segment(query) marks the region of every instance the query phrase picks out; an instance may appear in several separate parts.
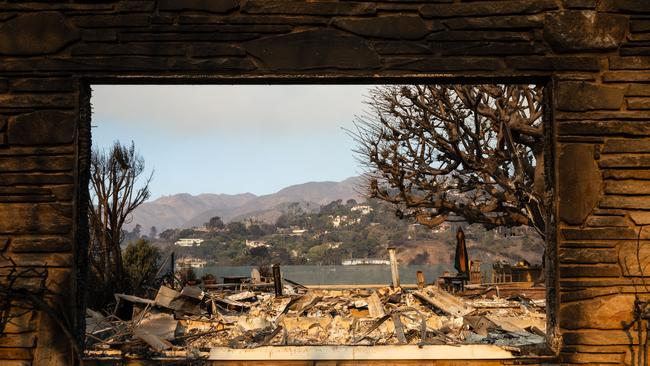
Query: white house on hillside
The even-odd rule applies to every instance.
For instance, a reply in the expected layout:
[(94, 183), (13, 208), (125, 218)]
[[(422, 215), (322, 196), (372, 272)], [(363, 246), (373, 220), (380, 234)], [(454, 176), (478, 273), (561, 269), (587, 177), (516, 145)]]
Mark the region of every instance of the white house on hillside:
[(187, 247), (195, 246), (200, 246), (203, 241), (204, 243), (204, 239), (194, 238), (179, 238), (174, 244), (178, 246)]

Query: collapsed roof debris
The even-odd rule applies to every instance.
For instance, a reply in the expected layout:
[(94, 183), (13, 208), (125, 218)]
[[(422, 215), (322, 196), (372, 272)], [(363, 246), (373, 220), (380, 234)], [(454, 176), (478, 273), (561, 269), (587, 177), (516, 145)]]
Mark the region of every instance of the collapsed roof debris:
[[(113, 313), (104, 315), (92, 310), (87, 310), (86, 347), (88, 356), (148, 356), (202, 358), (207, 357), (211, 349), (247, 349), (268, 346), (443, 345), (488, 344), (501, 346), (514, 353), (525, 354), (542, 348), (545, 341), (545, 301), (527, 298), (522, 287), (517, 295), (504, 298), (479, 294), (489, 292), (489, 286), (468, 297), (460, 297), (433, 286), (410, 289), (403, 287), (336, 289), (308, 288), (294, 282), (283, 281), (282, 296), (268, 291), (268, 286), (250, 286), (236, 290), (224, 288), (214, 291), (204, 291), (198, 287), (187, 286), (179, 291), (161, 285), (154, 300), (116, 293), (118, 304)], [(119, 304), (130, 303), (132, 311), (127, 316)]]

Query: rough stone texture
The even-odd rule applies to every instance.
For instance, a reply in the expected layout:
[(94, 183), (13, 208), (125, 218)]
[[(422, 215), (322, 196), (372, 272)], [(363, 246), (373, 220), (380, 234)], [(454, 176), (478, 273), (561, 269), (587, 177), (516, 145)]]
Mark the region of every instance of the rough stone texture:
[(238, 0), (221, 0), (217, 1), (209, 0), (158, 0), (158, 10), (165, 11), (194, 10), (218, 13), (225, 13), (238, 8), (240, 1)]
[(425, 5), (420, 8), (420, 13), (425, 17), (433, 18), (434, 17), (453, 17), (457, 16), (461, 17), (494, 15), (513, 14), (532, 14), (557, 8), (555, 1), (549, 0), (537, 0), (535, 1), (488, 1), (469, 3), (445, 4)]
[(419, 16), (413, 15), (392, 15), (372, 18), (338, 18), (333, 20), (333, 25), (337, 27), (355, 34), (363, 36), (390, 39), (419, 39), (423, 37), (431, 31), (425, 22)]
[(544, 37), (557, 52), (593, 51), (600, 51), (618, 48), (624, 37), (627, 25), (627, 17), (619, 15), (599, 13), (595, 11), (577, 10), (566, 10), (547, 14), (544, 25)]
[(595, 299), (561, 305), (560, 310), (560, 320), (562, 328), (573, 329), (587, 328), (606, 329), (621, 329), (621, 322), (629, 323), (633, 317), (629, 309), (633, 306), (634, 300), (634, 295), (615, 295)]
[(617, 139), (611, 138), (606, 140), (602, 152), (605, 153), (650, 153), (650, 139), (627, 139), (623, 138)]
[(376, 6), (372, 3), (350, 2), (331, 2), (323, 1), (303, 2), (301, 1), (291, 2), (271, 0), (247, 0), (242, 7), (243, 13), (258, 14), (280, 14), (303, 15), (320, 15), (324, 16), (347, 15), (372, 15), (376, 13)]
[[(553, 99), (546, 123), (555, 139), (547, 145), (558, 148), (548, 161), (558, 160), (556, 175), (559, 215), (556, 219), (558, 243), (549, 242), (549, 254), (557, 256), (555, 285), (548, 304), (562, 309), (557, 316), (560, 358), (549, 363), (637, 363), (638, 347), (625, 342), (622, 322), (630, 319), (633, 297), (650, 298), (646, 289), (638, 286), (640, 270), (632, 261), (637, 243), (650, 248), (650, 229), (639, 234), (640, 225), (650, 225), (650, 150), (647, 145), (650, 138), (650, 18), (650, 2), (641, 0), (510, 0), (499, 1), (421, 0), (396, 1), (168, 0), (152, 1), (0, 1), (0, 248), (27, 267), (47, 262), (51, 269), (50, 290), (59, 295), (55, 305), (68, 311), (65, 317), (80, 323), (82, 302), (76, 290), (84, 285), (74, 268), (83, 262), (73, 237), (83, 238), (83, 212), (73, 213), (73, 207), (82, 207), (88, 148), (85, 89), (81, 81), (96, 80), (111, 82), (140, 76), (151, 82), (179, 80), (250, 82), (352, 82), (477, 81), (544, 83)], [(59, 329), (39, 312), (32, 312), (9, 324), (0, 340), (0, 365), (69, 365), (71, 354)], [(34, 278), (25, 278), (20, 284), (34, 286)], [(643, 249), (643, 267), (648, 257)]]
[(560, 186), (559, 194), (560, 198), (560, 219), (572, 225), (581, 225), (596, 205), (600, 196), (601, 184), (601, 175), (594, 159), (594, 145), (586, 144), (567, 144), (560, 150), (559, 164), (560, 176), (562, 176), (564, 184)]
[(650, 265), (650, 249), (647, 242), (642, 242), (638, 243), (633, 241), (621, 245), (618, 254), (618, 261), (624, 276), (638, 276), (642, 275), (647, 276), (650, 272), (649, 263)]
[(0, 44), (0, 54), (11, 55), (29, 55), (46, 54), (56, 52), (72, 41), (78, 39), (79, 35), (77, 30), (66, 23), (65, 19), (62, 14), (55, 12), (44, 12), (40, 13), (28, 13), (24, 14), (0, 24), (0, 37), (3, 41)]
[(556, 100), (558, 109), (566, 111), (577, 111), (600, 110), (604, 109), (619, 110), (623, 102), (625, 89), (621, 87), (596, 85), (598, 84), (583, 82), (562, 82), (558, 84)]
[(69, 143), (73, 140), (75, 124), (75, 116), (73, 113), (57, 111), (51, 111), (43, 110), (19, 115), (10, 119), (8, 131), (9, 135), (9, 143), (15, 145), (40, 145)]
[(641, 13), (645, 13), (650, 11), (650, 3), (642, 0), (601, 0), (598, 5), (598, 9), (602, 11), (610, 11), (629, 12), (633, 13), (637, 12)]
[(605, 185), (605, 194), (641, 195), (650, 195), (650, 185), (648, 182), (640, 180), (617, 180), (615, 181), (607, 181)]
[(317, 68), (350, 69), (374, 69), (379, 67), (379, 59), (362, 38), (346, 35), (345, 33), (333, 30), (311, 30), (289, 34), (264, 38), (246, 43), (245, 47), (248, 52), (257, 58), (269, 68), (273, 70), (305, 70)]
[(650, 224), (650, 211), (630, 211), (629, 214), (631, 219), (635, 224), (640, 225), (646, 225)]
[(11, 203), (2, 203), (3, 210), (0, 210), (0, 234), (42, 233), (45, 234), (67, 234), (71, 232), (72, 228), (72, 206), (60, 204), (33, 204)]

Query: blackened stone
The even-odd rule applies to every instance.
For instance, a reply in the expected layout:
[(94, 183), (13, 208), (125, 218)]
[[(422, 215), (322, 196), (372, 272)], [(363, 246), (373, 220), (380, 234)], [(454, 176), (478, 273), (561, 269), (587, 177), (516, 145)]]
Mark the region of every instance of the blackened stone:
[(5, 129), (8, 123), (8, 117), (4, 115), (0, 115), (0, 131), (6, 130)]
[(0, 156), (0, 171), (3, 171), (3, 174), (10, 172), (23, 172), (40, 171), (44, 172), (49, 171), (71, 171), (74, 167), (74, 158), (71, 156), (45, 156), (35, 157), (31, 156), (23, 157), (24, 156), (10, 157)]
[[(634, 196), (612, 195), (607, 195), (600, 201), (599, 206), (605, 208), (637, 209), (644, 210), (650, 207), (650, 196)], [(629, 238), (630, 239), (636, 239), (636, 236)]]
[(650, 185), (647, 181), (641, 180), (612, 180), (606, 182), (604, 190), (606, 194), (619, 194), (642, 195), (650, 195)]
[(74, 91), (74, 80), (71, 78), (19, 78), (17, 79), (12, 79), (10, 83), (10, 87), (12, 91), (29, 92), (46, 92), (69, 91)]
[(363, 39), (356, 36), (352, 36), (340, 31), (329, 29), (319, 29), (269, 37), (248, 42), (244, 45), (248, 52), (257, 58), (270, 69), (283, 70), (298, 70), (331, 68), (340, 69), (374, 69), (380, 66), (378, 55), (371, 50)]
[(507, 64), (514, 69), (519, 70), (536, 70), (551, 71), (555, 70), (568, 71), (600, 71), (599, 57), (579, 56), (538, 56), (534, 57), (526, 56), (513, 56), (506, 59)]
[(621, 270), (618, 264), (591, 265), (563, 264), (560, 267), (560, 277), (563, 278), (586, 277), (619, 277), (621, 274)]
[(650, 56), (650, 47), (638, 47), (634, 46), (630, 47), (626, 46), (622, 46), (619, 51), (621, 56)]
[(567, 10), (547, 13), (544, 26), (544, 37), (556, 52), (593, 51), (604, 51), (618, 48), (624, 37), (628, 21), (626, 16), (614, 14), (605, 14), (587, 10)]
[[(115, 10), (117, 12), (150, 12), (154, 10), (155, 1), (151, 0), (147, 1), (121, 1), (117, 2)], [(218, 2), (223, 2), (222, 0)]]
[(64, 237), (58, 237), (54, 236), (52, 237), (17, 237), (12, 240), (11, 245), (11, 251), (17, 253), (49, 252), (65, 252), (71, 250), (71, 244), (70, 240)]
[(625, 227), (630, 226), (631, 222), (624, 217), (618, 216), (591, 216), (586, 220), (586, 225), (592, 227)]
[(219, 58), (201, 59), (195, 59), (191, 60), (183, 59), (178, 59), (170, 60), (169, 68), (173, 70), (201, 70), (218, 72), (221, 71), (251, 71), (256, 69), (257, 67), (250, 59), (238, 57), (217, 57)]
[(575, 121), (559, 122), (559, 135), (619, 135), (623, 134), (632, 135), (650, 136), (650, 124), (644, 122), (632, 121)]
[(609, 70), (645, 70), (650, 69), (650, 57), (638, 56), (621, 57), (615, 56), (611, 56), (609, 59)]
[(223, 43), (223, 44), (210, 43), (208, 44), (198, 44), (190, 46), (190, 55), (193, 57), (203, 57), (226, 56), (243, 56), (247, 53), (241, 48), (230, 44)]
[(334, 15), (373, 15), (377, 12), (375, 4), (369, 3), (347, 2), (337, 2), (315, 1), (311, 2), (293, 1), (255, 0), (246, 0), (241, 9), (243, 13), (260, 14), (313, 15), (331, 16)]
[(564, 7), (567, 8), (576, 8), (591, 9), (595, 9), (598, 1), (596, 0), (563, 0)]
[(87, 15), (75, 16), (71, 18), (73, 23), (80, 27), (96, 28), (125, 27), (142, 27), (150, 25), (151, 19), (148, 14), (113, 14), (109, 15)]
[(72, 47), (70, 51), (72, 56), (97, 55), (102, 55), (106, 56), (113, 55), (141, 55), (164, 56), (182, 56), (186, 54), (186, 50), (184, 45), (179, 43), (166, 42), (164, 43), (140, 43), (118, 44), (105, 44), (91, 43), (79, 44)]
[(491, 1), (464, 3), (437, 5), (423, 5), (420, 9), (420, 13), (426, 17), (451, 17), (501, 15), (510, 14), (532, 14), (541, 12), (545, 10), (557, 9), (557, 4), (552, 0), (537, 0), (535, 1)]
[(601, 0), (598, 5), (598, 10), (603, 11), (613, 11), (630, 12), (634, 12), (645, 13), (650, 12), (650, 2), (643, 0)]
[(185, 33), (173, 32), (160, 33), (144, 32), (133, 32), (131, 33), (122, 33), (119, 37), (121, 41), (126, 42), (171, 42), (194, 41), (242, 41), (251, 40), (259, 37), (259, 34), (255, 33), (230, 33), (208, 32), (189, 32)]
[(49, 184), (70, 184), (74, 183), (74, 177), (69, 174), (52, 173), (48, 174), (32, 174), (12, 173), (14, 174), (3, 173), (0, 177), (0, 186), (19, 185)]
[(557, 85), (556, 105), (559, 110), (580, 112), (581, 111), (607, 109), (612, 110), (619, 110), (624, 100), (625, 87), (620, 87), (594, 84), (583, 82), (562, 82)]
[(567, 228), (561, 229), (562, 236), (567, 240), (628, 240), (637, 239), (637, 233), (635, 229), (631, 228), (614, 227), (612, 228), (597, 228), (571, 229)]
[(34, 234), (69, 234), (72, 228), (72, 222), (73, 212), (72, 205), (68, 205), (49, 203), (38, 204), (28, 203), (5, 203), (0, 211), (0, 233), (11, 234), (17, 233)]
[(581, 225), (598, 202), (600, 195), (602, 180), (598, 166), (594, 159), (594, 145), (590, 144), (567, 144), (561, 147), (559, 161), (559, 194), (560, 198), (559, 209), (560, 218), (565, 222), (572, 225)]
[(202, 24), (185, 24), (181, 26), (175, 25), (155, 25), (148, 28), (147, 31), (156, 32), (173, 32), (177, 33), (200, 32), (231, 33), (280, 33), (292, 31), (293, 27), (289, 25), (271, 24), (230, 24), (208, 23), (204, 23)]
[(10, 118), (8, 131), (10, 145), (57, 144), (72, 142), (74, 133), (75, 123), (75, 114), (58, 111), (38, 111), (30, 113), (23, 114)]
[(497, 29), (520, 28), (542, 28), (544, 21), (544, 17), (540, 14), (536, 15), (520, 15), (504, 16), (482, 17), (467, 17), (448, 19), (442, 22), (451, 29)]
[(432, 34), (427, 37), (427, 40), (436, 41), (507, 41), (505, 42), (514, 41), (531, 41), (535, 39), (534, 34), (525, 31), (521, 32), (509, 31), (495, 31), (475, 30), (471, 31), (457, 30), (455, 31), (449, 31), (439, 32)]
[(204, 11), (216, 13), (225, 13), (237, 9), (239, 6), (239, 0), (217, 0), (219, 1), (211, 0), (158, 0), (158, 6), (159, 10), (168, 11), (193, 10)]
[(543, 43), (539, 42), (534, 43), (528, 42), (494, 42), (466, 41), (464, 42), (432, 42), (431, 47), (434, 54), (441, 56), (486, 56), (509, 55), (525, 55), (544, 54), (549, 50)]
[(602, 152), (605, 153), (650, 153), (650, 139), (619, 138), (608, 138), (605, 142)]
[(79, 38), (79, 33), (77, 29), (69, 25), (65, 20), (62, 14), (55, 12), (40, 12), (24, 14), (0, 24), (0, 54), (22, 56), (54, 53), (58, 51), (68, 44)]
[(8, 90), (8, 86), (9, 84), (7, 79), (1, 78), (0, 79), (0, 92), (6, 92)]
[(591, 264), (608, 263), (618, 263), (618, 254), (616, 248), (559, 248), (558, 255), (561, 263)]
[(606, 72), (602, 74), (602, 80), (605, 82), (646, 82), (650, 81), (650, 73), (644, 70), (645, 71), (618, 71)]
[(505, 65), (501, 59), (496, 58), (462, 57), (434, 58), (430, 57), (422, 58), (406, 57), (397, 57), (386, 60), (386, 65), (388, 69), (429, 72), (466, 71), (492, 71), (506, 68)]
[(630, 20), (630, 31), (633, 32), (646, 32), (650, 31), (650, 20), (642, 19), (634, 19)]
[(641, 154), (637, 155), (633, 154), (625, 153), (623, 154), (610, 154), (604, 155), (599, 162), (600, 166), (604, 168), (645, 168), (650, 167), (650, 155), (646, 154)]
[(650, 110), (650, 101), (649, 99), (644, 97), (645, 98), (628, 98), (627, 101), (627, 106), (629, 110)]
[(64, 107), (72, 107), (75, 105), (76, 101), (73, 94), (0, 94), (0, 106), (7, 108), (51, 107), (55, 107), (59, 108)]
[(386, 16), (367, 18), (338, 18), (333, 21), (333, 25), (337, 27), (355, 34), (370, 37), (374, 37), (390, 39), (419, 39), (430, 33), (430, 29), (421, 17), (413, 15), (391, 15)]
[(115, 30), (105, 29), (84, 29), (81, 33), (82, 40), (89, 42), (111, 42), (117, 40), (117, 34)]
[(432, 51), (430, 47), (427, 43), (406, 42), (396, 41), (378, 41), (373, 44), (373, 48), (380, 54), (392, 55), (407, 54), (430, 54)]

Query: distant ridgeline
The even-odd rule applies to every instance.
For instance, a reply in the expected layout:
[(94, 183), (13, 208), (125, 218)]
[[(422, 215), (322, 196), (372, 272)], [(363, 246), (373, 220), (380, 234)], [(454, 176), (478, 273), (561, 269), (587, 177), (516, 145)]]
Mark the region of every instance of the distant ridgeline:
[[(213, 264), (226, 265), (265, 265), (270, 263), (327, 265), (352, 264), (351, 260), (387, 260), (387, 247), (396, 247), (399, 263), (412, 265), (453, 263), (456, 229), (461, 224), (465, 232), (470, 259), (477, 259), (487, 264), (499, 261), (515, 262), (525, 260), (531, 263), (541, 263), (544, 241), (529, 227), (499, 228), (488, 231), (480, 225), (470, 225), (460, 222), (445, 222), (437, 227), (430, 228), (397, 218), (393, 209), (384, 203), (372, 200), (359, 203), (353, 199), (344, 200), (338, 199), (317, 208), (307, 207), (299, 202), (288, 203), (273, 223), (250, 217), (244, 220), (225, 223), (218, 217), (212, 217), (203, 225), (188, 229), (168, 229), (149, 237), (156, 245), (175, 251), (177, 257), (199, 258)], [(128, 241), (141, 235), (137, 227), (126, 235)]]

